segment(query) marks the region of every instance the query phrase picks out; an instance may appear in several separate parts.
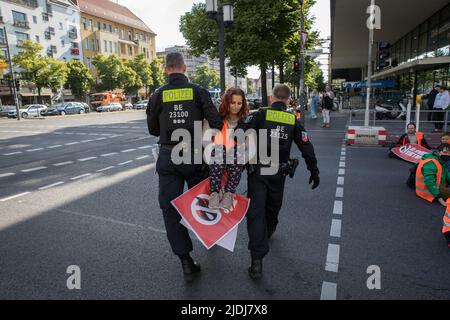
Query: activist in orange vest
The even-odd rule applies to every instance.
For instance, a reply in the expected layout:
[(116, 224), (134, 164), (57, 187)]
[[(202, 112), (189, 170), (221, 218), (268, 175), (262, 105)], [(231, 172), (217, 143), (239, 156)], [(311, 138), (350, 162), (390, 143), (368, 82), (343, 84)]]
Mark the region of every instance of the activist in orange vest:
[(399, 139), (396, 145), (397, 146), (402, 146), (408, 144), (416, 144), (423, 147), (431, 150), (432, 149), (428, 144), (426, 140), (425, 141), (424, 133), (419, 131), (417, 133), (416, 129), (416, 125), (413, 123), (409, 123), (407, 127), (407, 133), (403, 134)]
[(443, 220), (443, 224), (442, 233), (444, 236), (446, 238), (448, 247), (450, 248), (450, 199), (447, 199), (446, 206), (447, 204), (445, 215), (444, 213)]
[[(214, 162), (210, 164), (209, 170), (210, 176), (211, 194), (209, 200), (209, 208), (214, 209), (221, 208), (227, 210), (232, 210), (235, 192), (240, 180), (244, 165), (243, 163), (238, 162), (238, 149), (234, 140), (234, 136), (230, 130), (236, 130), (242, 125), (249, 112), (244, 91), (239, 88), (230, 88), (225, 93), (222, 99), (222, 102), (219, 108), (219, 112), (223, 120), (223, 126), (222, 131), (216, 134), (214, 138), (214, 142), (215, 146), (212, 152), (212, 159)], [(227, 182), (225, 186), (223, 196), (221, 190), (222, 178), (226, 170), (227, 176)], [(227, 163), (227, 152), (233, 152), (233, 163)], [(217, 155), (217, 161), (214, 161)]]
[(442, 144), (431, 154), (425, 154), (419, 163), (416, 172), (416, 182), (415, 184), (416, 194), (420, 197), (430, 202), (437, 200), (444, 206), (446, 206), (445, 200), (449, 197), (443, 195), (444, 188), (450, 183), (450, 172), (444, 167), (446, 159), (450, 154), (450, 144)]

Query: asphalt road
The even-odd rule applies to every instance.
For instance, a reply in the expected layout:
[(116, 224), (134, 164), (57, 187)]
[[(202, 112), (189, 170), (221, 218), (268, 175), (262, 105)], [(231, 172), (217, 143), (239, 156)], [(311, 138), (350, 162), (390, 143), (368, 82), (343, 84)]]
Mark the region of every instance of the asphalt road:
[[(148, 135), (144, 112), (128, 112), (22, 120), (0, 119), (0, 299), (222, 299), (229, 300), (252, 299), (450, 299), (450, 283), (448, 276), (450, 252), (440, 233), (444, 207), (419, 200), (405, 184), (410, 164), (388, 158), (386, 148), (343, 146), (348, 115), (333, 114), (331, 129), (320, 129), (320, 119), (306, 121), (309, 134), (315, 147), (321, 173), (321, 186), (313, 191), (307, 183), (309, 177), (303, 162), (295, 176), (286, 183), (285, 200), (280, 216), (280, 225), (271, 242), (271, 250), (264, 262), (264, 278), (258, 282), (251, 281), (247, 273), (249, 257), (245, 222), (240, 226), (235, 251), (231, 253), (219, 247), (207, 250), (195, 239), (193, 257), (202, 264), (202, 275), (192, 283), (186, 283), (183, 278), (178, 258), (171, 253), (157, 199), (157, 186), (152, 149), (158, 140)], [(65, 271), (74, 264), (81, 270), (81, 290), (68, 290), (66, 283), (70, 275)], [(381, 289), (368, 290), (368, 266), (378, 266), (381, 273)], [(239, 191), (246, 191), (245, 173)], [(293, 150), (293, 154), (300, 157), (298, 150)]]

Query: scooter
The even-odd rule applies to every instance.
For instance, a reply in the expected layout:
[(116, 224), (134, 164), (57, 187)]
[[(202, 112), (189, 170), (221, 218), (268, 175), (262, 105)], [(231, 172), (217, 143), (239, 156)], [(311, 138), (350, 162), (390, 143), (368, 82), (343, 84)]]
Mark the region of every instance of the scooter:
[(382, 103), (379, 101), (376, 102), (375, 107), (375, 116), (377, 120), (406, 120), (406, 109), (405, 105), (401, 102), (396, 103), (389, 99), (385, 102), (387, 103)]

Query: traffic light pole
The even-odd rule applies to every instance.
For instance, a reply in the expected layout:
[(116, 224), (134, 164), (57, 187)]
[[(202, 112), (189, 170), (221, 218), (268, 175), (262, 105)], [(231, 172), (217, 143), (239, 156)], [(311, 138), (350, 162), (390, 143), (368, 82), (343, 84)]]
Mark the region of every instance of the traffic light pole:
[(5, 26), (3, 29), (5, 36), (6, 46), (8, 58), (9, 67), (11, 76), (11, 89), (12, 89), (15, 102), (17, 115), (17, 120), (19, 121), (20, 120), (19, 103), (18, 95), (17, 93), (15, 79), (12, 64), (12, 60), (10, 52), (8, 38), (6, 28)]
[[(364, 126), (367, 127), (369, 126), (369, 121), (370, 115), (369, 111), (370, 107), (371, 83), (372, 73), (372, 48), (374, 35), (374, 31), (373, 27), (369, 29), (369, 35), (368, 56), (368, 68), (367, 81), (366, 104), (365, 117), (364, 122)], [(375, 4), (375, 0), (371, 0), (371, 7), (373, 8)]]

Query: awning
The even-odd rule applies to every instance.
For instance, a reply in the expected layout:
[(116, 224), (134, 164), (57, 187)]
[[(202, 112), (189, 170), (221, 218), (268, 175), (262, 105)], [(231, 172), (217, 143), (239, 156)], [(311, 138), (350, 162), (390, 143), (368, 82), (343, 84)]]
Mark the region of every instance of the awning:
[[(21, 95), (23, 97), (38, 97), (38, 94), (32, 93), (19, 93), (19, 95)], [(51, 94), (41, 93), (41, 96), (51, 96)]]
[(442, 57), (426, 58), (405, 63), (393, 68), (386, 70), (380, 72), (373, 75), (373, 79), (385, 78), (386, 77), (394, 76), (412, 71), (427, 69), (438, 66), (442, 65), (442, 66), (450, 64), (450, 56), (444, 56)]
[[(395, 81), (388, 80), (385, 80), (381, 81), (372, 81), (371, 84), (372, 87), (395, 87), (396, 83)], [(367, 82), (344, 82), (343, 81), (342, 86), (344, 89), (357, 88), (367, 87)]]

